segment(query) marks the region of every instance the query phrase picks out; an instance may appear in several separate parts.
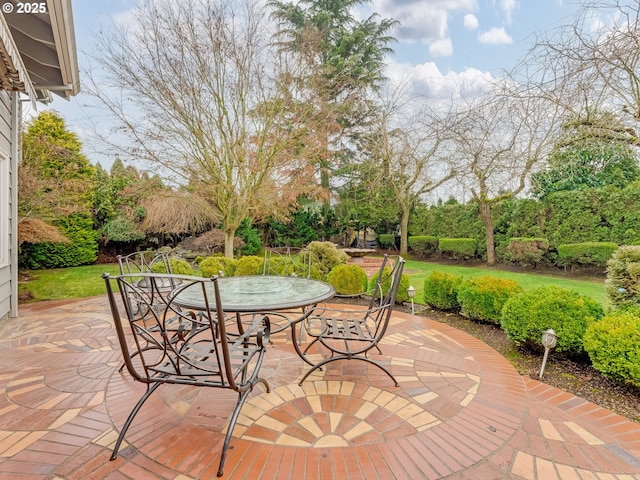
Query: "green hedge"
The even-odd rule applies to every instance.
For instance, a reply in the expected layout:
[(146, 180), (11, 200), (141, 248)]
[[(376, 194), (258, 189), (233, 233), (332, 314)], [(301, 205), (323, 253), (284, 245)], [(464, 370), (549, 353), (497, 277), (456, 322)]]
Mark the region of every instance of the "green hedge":
[(541, 332), (552, 327), (558, 336), (556, 348), (558, 352), (566, 352), (572, 354), (584, 354), (583, 337), (588, 325), (594, 321), (600, 320), (604, 315), (604, 310), (596, 301), (575, 291), (555, 286), (533, 288), (514, 296), (507, 301), (502, 310), (501, 326), (511, 340), (518, 344), (525, 345), (531, 348), (541, 348)]
[(368, 278), (364, 269), (358, 265), (352, 265), (339, 265), (333, 268), (327, 277), (327, 282), (335, 288), (337, 294), (342, 295), (356, 295), (364, 293), (367, 289), (368, 285)]
[(603, 267), (607, 266), (607, 261), (611, 258), (618, 245), (612, 242), (584, 242), (580, 243), (568, 244), (558, 246), (558, 261), (560, 266), (569, 266), (572, 268), (577, 265)]
[(534, 238), (516, 237), (510, 239), (507, 248), (507, 257), (509, 261), (520, 264), (522, 266), (537, 266), (542, 260), (544, 256), (549, 250), (549, 243), (547, 239), (543, 238)]
[[(186, 261), (182, 259), (176, 258), (169, 258), (172, 274), (183, 275), (193, 275), (193, 269), (190, 264)], [(151, 267), (151, 271), (155, 273), (167, 273), (166, 268), (164, 262), (155, 262)]]
[(615, 380), (632, 384), (640, 388), (640, 317), (632, 313), (616, 313), (607, 316), (600, 320), (589, 325), (584, 336), (584, 347), (588, 354), (594, 367), (604, 375)]
[(438, 248), (441, 253), (446, 256), (449, 256), (455, 259), (469, 259), (475, 257), (477, 246), (476, 240), (471, 238), (440, 238), (438, 244)]
[(31, 269), (58, 268), (92, 264), (96, 261), (98, 252), (97, 232), (93, 228), (93, 221), (89, 216), (81, 214), (74, 214), (54, 222), (72, 243), (49, 243), (49, 242), (34, 244), (25, 243), (21, 245), (19, 257), (19, 264), (21, 268)]
[(258, 275), (263, 273), (264, 259), (260, 257), (252, 255), (247, 255), (242, 257), (238, 260), (236, 268), (234, 273), (236, 276), (253, 275)]
[(426, 257), (435, 253), (437, 249), (438, 245), (438, 239), (434, 236), (408, 236), (408, 245), (411, 251), (418, 256), (422, 257)]
[(320, 275), (325, 278), (334, 267), (341, 264), (346, 264), (348, 260), (348, 256), (345, 252), (338, 250), (332, 242), (327, 242), (313, 241), (308, 244), (305, 250), (307, 253), (311, 255), (311, 265), (316, 268)]
[(378, 234), (377, 237), (377, 241), (380, 247), (389, 250), (393, 249), (395, 245), (395, 241), (396, 235), (394, 234)]
[(426, 304), (440, 310), (449, 311), (460, 311), (460, 305), (457, 299), (458, 288), (464, 277), (448, 273), (437, 271), (433, 271), (425, 278), (424, 285), (424, 300)]
[(217, 275), (221, 272), (226, 276), (233, 276), (238, 262), (237, 260), (221, 256), (210, 256), (201, 261), (199, 265), (203, 276), (207, 278)]
[(488, 276), (481, 276), (463, 281), (458, 288), (457, 299), (460, 305), (462, 314), (474, 320), (484, 321), (499, 324), (501, 317), (501, 312), (504, 305), (512, 296), (523, 291), (516, 281)]
[(613, 304), (618, 307), (636, 307), (640, 308), (640, 278), (640, 246), (633, 245), (631, 246), (621, 246), (614, 252), (612, 257), (607, 264), (607, 278), (605, 282), (605, 288), (607, 295)]

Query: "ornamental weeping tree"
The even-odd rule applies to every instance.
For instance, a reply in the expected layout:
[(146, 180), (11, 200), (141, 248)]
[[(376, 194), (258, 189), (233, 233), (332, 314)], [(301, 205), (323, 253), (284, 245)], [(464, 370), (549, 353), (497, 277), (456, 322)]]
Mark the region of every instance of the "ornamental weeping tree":
[(160, 0), (140, 4), (128, 19), (128, 23), (101, 37), (95, 58), (101, 70), (92, 72), (89, 88), (115, 120), (116, 128), (106, 141), (124, 161), (145, 163), (159, 174), (207, 202), (217, 211), (225, 234), (225, 255), (232, 258), (234, 233), (244, 218), (258, 219), (289, 209), (301, 191), (311, 192), (298, 172), (305, 170), (305, 159), (295, 154), (301, 132), (287, 121), (289, 97), (277, 85), (275, 79), (283, 73), (269, 42), (272, 36), (266, 14), (254, 1), (238, 2), (185, 0), (178, 2)]

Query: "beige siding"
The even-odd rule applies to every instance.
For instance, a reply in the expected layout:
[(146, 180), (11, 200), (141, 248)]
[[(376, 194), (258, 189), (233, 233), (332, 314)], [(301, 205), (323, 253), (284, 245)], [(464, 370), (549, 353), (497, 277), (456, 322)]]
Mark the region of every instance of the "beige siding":
[[(7, 206), (7, 199), (13, 198), (11, 187), (14, 173), (11, 158), (2, 161), (6, 164), (0, 167), (0, 181), (2, 185), (0, 193), (3, 197), (0, 201), (0, 234), (2, 238), (0, 242), (0, 286), (0, 319), (5, 317), (11, 312), (11, 295), (13, 290), (12, 277), (18, 275), (12, 275), (11, 255), (12, 237), (12, 213), (15, 207), (10, 200)], [(0, 153), (8, 157), (12, 154), (11, 109), (11, 95), (5, 91), (0, 91)]]

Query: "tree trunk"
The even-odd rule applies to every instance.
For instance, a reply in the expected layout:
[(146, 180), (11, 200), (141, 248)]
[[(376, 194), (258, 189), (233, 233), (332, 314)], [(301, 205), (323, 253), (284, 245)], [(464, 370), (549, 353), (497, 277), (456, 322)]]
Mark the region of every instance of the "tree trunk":
[(227, 229), (225, 231), (225, 244), (224, 253), (225, 257), (229, 258), (233, 258), (234, 254), (234, 248), (233, 244), (234, 244), (235, 229), (231, 230)]
[(400, 255), (407, 255), (408, 251), (408, 233), (409, 213), (409, 208), (403, 208), (401, 215), (400, 234), (401, 240), (400, 251)]
[(486, 233), (487, 259), (487, 266), (494, 266), (496, 262), (495, 255), (494, 232), (494, 227), (491, 216), (491, 206), (489, 202), (480, 201), (480, 207), (482, 220), (484, 224)]

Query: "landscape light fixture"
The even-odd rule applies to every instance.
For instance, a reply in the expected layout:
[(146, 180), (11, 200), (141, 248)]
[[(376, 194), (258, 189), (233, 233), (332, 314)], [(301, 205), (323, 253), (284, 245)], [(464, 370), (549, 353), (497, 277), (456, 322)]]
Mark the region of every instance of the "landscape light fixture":
[(414, 299), (416, 290), (415, 289), (411, 284), (408, 288), (407, 293), (408, 291), (408, 295), (411, 301), (411, 310), (413, 316), (415, 314), (414, 305)]
[(557, 336), (554, 330), (550, 328), (542, 332), (542, 343), (545, 349), (543, 360), (539, 376), (539, 379), (542, 379), (544, 371), (550, 350), (556, 346), (557, 342)]

